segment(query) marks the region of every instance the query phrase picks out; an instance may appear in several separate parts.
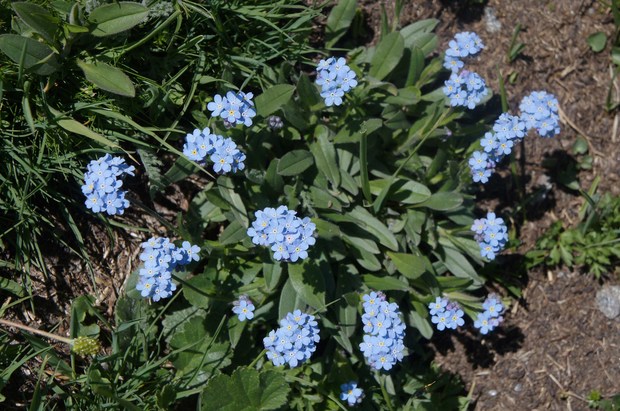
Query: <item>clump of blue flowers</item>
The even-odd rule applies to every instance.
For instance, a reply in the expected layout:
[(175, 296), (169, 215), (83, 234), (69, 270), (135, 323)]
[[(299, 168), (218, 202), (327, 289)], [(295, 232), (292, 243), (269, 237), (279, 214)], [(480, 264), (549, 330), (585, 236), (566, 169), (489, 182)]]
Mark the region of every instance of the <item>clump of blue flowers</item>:
[(449, 42), (449, 48), (446, 50), (444, 60), (444, 67), (453, 72), (457, 72), (465, 66), (461, 59), (469, 56), (473, 56), (479, 53), (484, 48), (484, 44), (478, 35), (472, 32), (462, 32), (456, 34), (454, 39)]
[(529, 130), (533, 128), (537, 130), (538, 134), (542, 137), (548, 138), (556, 135), (560, 133), (558, 107), (558, 102), (555, 96), (545, 91), (534, 91), (522, 99), (519, 107), (522, 113), (521, 116), (525, 123), (525, 127)]
[(342, 104), (344, 94), (353, 88), (357, 86), (356, 73), (350, 69), (344, 58), (337, 58), (332, 57), (320, 61), (317, 67), (317, 75), (316, 84), (321, 87), (321, 96), (324, 100), (327, 107), (334, 105), (338, 106)]
[(478, 314), (477, 318), (474, 322), (474, 327), (481, 330), (479, 331), (485, 335), (492, 331), (503, 322), (503, 316), (501, 315), (504, 310), (504, 307), (499, 297), (491, 293), (483, 303), (484, 312)]
[(475, 33), (469, 32), (456, 33), (454, 40), (449, 41), (449, 48), (446, 50), (444, 60), (444, 67), (452, 71), (450, 78), (444, 83), (443, 92), (449, 99), (450, 105), (454, 107), (459, 106), (466, 107), (472, 110), (488, 93), (488, 89), (483, 78), (476, 73), (464, 69), (464, 62), (460, 59), (478, 54), (484, 47), (484, 45), (479, 37)]
[(486, 258), (489, 260), (494, 260), (497, 253), (499, 253), (505, 246), (508, 239), (507, 228), (502, 218), (496, 217), (495, 213), (489, 212), (485, 218), (475, 220), (471, 228), (474, 233), (474, 237), (480, 246), (481, 256)]
[(245, 166), (244, 162), (246, 158), (245, 154), (237, 148), (237, 146), (231, 138), (225, 138), (221, 135), (211, 134), (209, 127), (202, 130), (195, 129), (193, 133), (186, 135), (186, 141), (183, 147), (183, 154), (192, 160), (202, 165), (206, 164), (206, 157), (209, 156), (210, 160), (214, 163), (213, 167), (214, 171), (221, 174), (243, 170)]
[(288, 313), (284, 318), (280, 320), (280, 327), (276, 330), (272, 330), (263, 340), (264, 346), (267, 351), (267, 357), (276, 366), (281, 366), (287, 363), (291, 369), (309, 360), (316, 349), (316, 345), (320, 340), (318, 325), (313, 315), (303, 313), (299, 310), (296, 310), (292, 313)]
[(389, 303), (383, 293), (374, 291), (363, 296), (363, 303), (364, 313), (362, 316), (363, 328), (364, 332), (363, 341), (359, 346), (365, 357), (368, 363), (373, 369), (389, 371), (396, 363), (402, 361), (404, 354), (404, 331), (406, 327), (400, 317), (400, 311), (397, 303)]
[(125, 197), (126, 192), (120, 189), (123, 183), (121, 179), (124, 174), (134, 175), (135, 167), (126, 165), (124, 159), (120, 157), (113, 157), (109, 154), (106, 155), (96, 160), (92, 160), (87, 167), (87, 171), (84, 175), (84, 179), (85, 183), (81, 187), (83, 193), (86, 197), (85, 203), (86, 207), (96, 213), (105, 212), (110, 215), (123, 214), (125, 209), (129, 206), (129, 202)]
[(288, 261), (295, 262), (300, 259), (302, 260), (308, 257), (308, 248), (315, 244), (316, 240), (313, 235), (316, 229), (316, 225), (307, 217), (302, 219), (296, 216), (296, 212), (288, 209), (285, 205), (281, 205), (277, 209), (268, 207), (263, 210), (259, 210), (255, 212), (256, 220), (252, 222), (252, 226), (247, 230), (247, 234), (252, 238), (252, 242), (257, 245), (269, 246), (273, 252), (273, 259), (280, 261)]
[(218, 94), (215, 95), (213, 101), (208, 104), (207, 108), (211, 113), (212, 117), (220, 117), (226, 121), (229, 125), (234, 126), (237, 124), (243, 124), (248, 127), (253, 124), (252, 119), (256, 115), (256, 111), (254, 110), (253, 93), (245, 93), (240, 91), (236, 93), (231, 91), (227, 91), (225, 98)]
[(457, 327), (464, 325), (464, 312), (456, 302), (450, 302), (447, 298), (437, 297), (435, 301), (429, 304), (429, 308), (431, 316), (431, 322), (436, 325), (437, 331), (442, 331), (446, 329), (457, 329)]
[(348, 405), (351, 406), (361, 403), (363, 396), (363, 390), (357, 386), (357, 382), (353, 381), (341, 385), (341, 390), (340, 399), (343, 401), (347, 401)]
[(250, 298), (246, 295), (241, 295), (238, 299), (233, 302), (234, 307), (232, 311), (237, 315), (238, 319), (242, 322), (246, 320), (250, 320), (254, 318), (254, 313), (255, 307), (253, 303)]
[(144, 263), (144, 267), (139, 270), (139, 280), (135, 288), (141, 292), (142, 297), (151, 298), (155, 301), (170, 297), (176, 289), (176, 285), (172, 281), (172, 272), (179, 266), (187, 265), (192, 261), (198, 261), (200, 249), (197, 245), (191, 245), (188, 241), (184, 241), (181, 247), (177, 247), (167, 238), (162, 238), (154, 237), (141, 244), (144, 251), (140, 254), (140, 258)]

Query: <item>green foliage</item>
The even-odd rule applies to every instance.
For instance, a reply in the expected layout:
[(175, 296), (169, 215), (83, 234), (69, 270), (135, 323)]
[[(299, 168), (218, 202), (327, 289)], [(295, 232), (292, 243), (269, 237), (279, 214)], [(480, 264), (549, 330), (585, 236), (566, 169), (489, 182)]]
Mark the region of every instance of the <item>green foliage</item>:
[(617, 236), (620, 231), (620, 197), (614, 197), (608, 194), (594, 199), (584, 193), (588, 201), (585, 206), (581, 221), (574, 227), (564, 227), (562, 221), (557, 221), (541, 236), (537, 242), (536, 248), (527, 254), (528, 266), (543, 264), (550, 267), (563, 264), (570, 268), (576, 267), (581, 268), (599, 278), (613, 273), (620, 257), (620, 241)]
[(606, 411), (615, 411), (620, 410), (620, 394), (617, 394), (612, 397), (604, 399), (599, 391), (593, 390), (588, 396), (588, 404), (589, 408)]

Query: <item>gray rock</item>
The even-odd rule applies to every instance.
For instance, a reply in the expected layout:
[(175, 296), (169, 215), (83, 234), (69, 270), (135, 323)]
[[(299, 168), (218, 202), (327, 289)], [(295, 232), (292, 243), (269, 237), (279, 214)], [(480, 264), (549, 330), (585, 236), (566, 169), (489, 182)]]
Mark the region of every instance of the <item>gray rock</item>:
[(487, 32), (492, 33), (496, 33), (500, 31), (502, 27), (501, 23), (497, 17), (493, 8), (487, 6), (484, 10), (485, 15), (484, 16), (484, 21), (486, 28)]
[(605, 285), (597, 292), (596, 299), (597, 307), (607, 318), (620, 320), (620, 286)]

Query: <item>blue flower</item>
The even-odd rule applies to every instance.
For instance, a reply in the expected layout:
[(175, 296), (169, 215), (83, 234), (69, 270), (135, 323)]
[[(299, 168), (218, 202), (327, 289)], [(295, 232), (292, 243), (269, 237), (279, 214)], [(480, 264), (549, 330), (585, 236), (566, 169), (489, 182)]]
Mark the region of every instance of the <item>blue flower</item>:
[(212, 102), (207, 105), (207, 109), (211, 112), (211, 117), (219, 117), (225, 120), (230, 126), (234, 126), (239, 123), (249, 127), (253, 124), (252, 119), (256, 114), (256, 112), (253, 108), (254, 104), (252, 100), (254, 94), (240, 91), (236, 93), (231, 91), (227, 91), (225, 98), (218, 94), (215, 95)]
[(436, 298), (435, 302), (430, 303), (429, 306), (430, 313), (431, 315), (435, 315), (439, 313), (444, 312), (447, 305), (449, 301), (447, 299), (439, 297), (436, 297)]
[(297, 311), (287, 314), (284, 318), (280, 320), (280, 328), (271, 331), (268, 336), (263, 339), (264, 346), (267, 351), (267, 357), (276, 366), (288, 364), (290, 368), (296, 367), (309, 359), (312, 354), (316, 351), (316, 343), (320, 342), (319, 330), (314, 316)]
[(558, 111), (559, 111), (558, 101), (555, 96), (544, 91), (534, 91), (523, 98), (520, 104), (521, 115), (520, 116), (527, 130), (535, 128), (541, 137), (552, 137), (560, 132)]
[(336, 59), (332, 57), (320, 61), (317, 67), (317, 76), (316, 83), (321, 89), (320, 95), (324, 99), (326, 106), (341, 105), (343, 102), (344, 93), (356, 87), (358, 83), (355, 74), (346, 63), (346, 61), (343, 57)]
[(353, 381), (341, 385), (341, 390), (340, 399), (347, 402), (349, 406), (353, 406), (353, 405), (361, 403), (363, 396), (363, 390), (357, 386), (357, 382)]
[(250, 299), (245, 295), (241, 295), (239, 299), (234, 302), (233, 312), (238, 316), (239, 321), (250, 320), (254, 318), (254, 313), (255, 307)]
[(110, 215), (123, 214), (125, 209), (129, 206), (129, 201), (125, 199), (126, 192), (121, 190), (122, 184), (121, 178), (125, 174), (134, 175), (135, 167), (124, 164), (124, 159), (107, 154), (97, 160), (93, 160), (88, 164), (84, 179), (85, 183), (81, 187), (82, 191), (86, 197), (85, 204), (87, 208), (96, 213), (105, 212)]
[(188, 241), (184, 242), (182, 248), (178, 248), (167, 238), (153, 237), (141, 245), (144, 251), (140, 255), (140, 260), (144, 262), (144, 267), (139, 270), (139, 280), (136, 287), (143, 297), (151, 298), (155, 301), (170, 297), (176, 289), (176, 285), (172, 281), (172, 272), (179, 266), (185, 265), (192, 261), (198, 261), (200, 248), (196, 246), (192, 246)]
[(187, 134), (185, 143), (183, 147), (183, 153), (190, 159), (202, 165), (206, 163), (205, 157), (209, 156), (210, 160), (214, 162), (214, 171), (218, 173), (236, 172), (245, 168), (244, 161), (247, 157), (237, 147), (233, 140), (219, 135), (211, 134), (209, 127), (202, 130), (196, 130), (191, 134)]

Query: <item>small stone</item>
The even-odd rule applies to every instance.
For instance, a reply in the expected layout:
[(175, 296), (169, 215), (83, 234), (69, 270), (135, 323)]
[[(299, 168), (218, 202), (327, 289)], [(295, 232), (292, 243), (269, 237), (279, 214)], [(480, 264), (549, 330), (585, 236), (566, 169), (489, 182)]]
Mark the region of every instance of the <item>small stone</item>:
[(496, 397), (498, 395), (498, 391), (492, 389), (487, 392), (488, 395), (492, 397)]
[(605, 285), (597, 292), (596, 299), (597, 307), (607, 318), (612, 319), (616, 319), (620, 320), (620, 286)]
[(494, 33), (498, 32), (502, 29), (502, 25), (495, 14), (495, 10), (491, 7), (486, 7), (484, 10), (484, 20), (487, 32)]
[(516, 392), (521, 392), (523, 388), (522, 384), (521, 383), (517, 383), (517, 385), (516, 383), (513, 389)]

